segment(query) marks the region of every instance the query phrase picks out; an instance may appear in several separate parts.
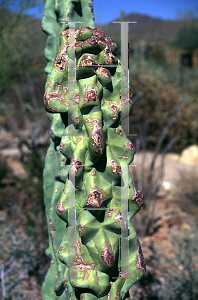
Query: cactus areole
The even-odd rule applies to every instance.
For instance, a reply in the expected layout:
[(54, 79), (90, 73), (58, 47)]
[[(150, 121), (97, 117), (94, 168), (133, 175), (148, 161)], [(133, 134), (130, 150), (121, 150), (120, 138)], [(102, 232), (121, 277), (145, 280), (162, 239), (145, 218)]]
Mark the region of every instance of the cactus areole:
[(94, 27), (92, 0), (47, 0), (42, 23), (42, 28), (48, 35), (45, 52), (48, 64), (45, 70), (48, 75), (44, 100), (46, 110), (52, 123), (50, 131), (51, 139), (51, 144), (46, 155), (44, 174), (44, 197), (49, 236), (49, 246), (46, 252), (51, 261), (42, 289), (42, 300), (65, 299), (94, 299), (126, 299), (129, 295), (129, 288), (145, 274), (145, 266), (142, 251), (134, 229), (130, 220), (139, 210), (143, 203), (143, 195), (135, 189), (129, 170), (129, 166), (133, 160), (135, 147), (127, 137), (121, 125), (123, 118), (128, 115), (132, 104), (132, 93), (121, 93), (121, 85), (128, 85), (127, 80), (124, 74), (122, 65), (115, 55), (116, 45), (111, 38), (105, 36), (103, 31)]

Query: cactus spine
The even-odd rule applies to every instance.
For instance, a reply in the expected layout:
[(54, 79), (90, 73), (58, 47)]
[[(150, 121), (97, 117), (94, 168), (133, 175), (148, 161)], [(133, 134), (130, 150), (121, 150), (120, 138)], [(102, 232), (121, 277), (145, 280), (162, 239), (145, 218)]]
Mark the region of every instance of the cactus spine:
[[(49, 235), (49, 247), (46, 251), (47, 256), (52, 260), (42, 288), (43, 299), (125, 299), (129, 296), (128, 291), (133, 284), (142, 277), (145, 271), (145, 266), (140, 244), (132, 225), (128, 220), (133, 217), (141, 207), (143, 203), (143, 196), (133, 185), (128, 166), (132, 162), (135, 150), (134, 146), (127, 138), (121, 126), (121, 111), (123, 119), (132, 105), (131, 96), (120, 93), (120, 84), (127, 84), (120, 61), (115, 56), (116, 44), (99, 29), (94, 28), (92, 0), (59, 1), (47, 0), (42, 24), (42, 28), (48, 35), (45, 53), (48, 63), (45, 70), (48, 74), (44, 99), (44, 104), (52, 123), (50, 131), (52, 141), (46, 156), (44, 175), (44, 197)], [(121, 228), (128, 228), (129, 242), (129, 270), (120, 269), (119, 253)], [(122, 192), (127, 189), (128, 221), (124, 219), (120, 211)], [(80, 22), (77, 29), (69, 29), (65, 21)], [(72, 33), (76, 38), (75, 45), (70, 43)], [(72, 59), (72, 46), (75, 52), (75, 59)], [(70, 72), (76, 68), (76, 77)], [(60, 43), (57, 41), (60, 34)]]

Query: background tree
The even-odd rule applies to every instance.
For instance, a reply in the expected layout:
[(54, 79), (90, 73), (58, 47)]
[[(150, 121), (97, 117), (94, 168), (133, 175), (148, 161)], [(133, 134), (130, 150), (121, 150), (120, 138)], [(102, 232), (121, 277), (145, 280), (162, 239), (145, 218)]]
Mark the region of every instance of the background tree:
[[(29, 76), (41, 73), (43, 69), (42, 60), (43, 54), (39, 46), (39, 50), (37, 45), (42, 45), (42, 42), (38, 42), (39, 36), (41, 29), (37, 26), (35, 26), (34, 36), (30, 35), (30, 27), (36, 25), (33, 18), (30, 23), (30, 18), (24, 15), (26, 13), (31, 9), (37, 9), (41, 8), (44, 1), (40, 0), (24, 1), (26, 0), (13, 1), (15, 0), (6, 1), (2, 0), (0, 3), (0, 62), (1, 66), (0, 71), (0, 95), (2, 96), (7, 90), (23, 81), (23, 80)], [(42, 48), (44, 49), (44, 43)]]
[[(181, 59), (181, 65), (183, 66), (187, 66), (192, 67), (193, 65), (193, 60), (194, 52), (198, 47), (198, 6), (197, 8), (197, 12), (188, 11), (184, 14), (182, 16), (181, 22), (181, 26), (177, 33), (175, 41), (173, 42), (173, 46), (182, 50)], [(182, 69), (180, 70), (181, 74), (180, 86), (182, 85), (184, 80), (183, 75), (183, 71)]]

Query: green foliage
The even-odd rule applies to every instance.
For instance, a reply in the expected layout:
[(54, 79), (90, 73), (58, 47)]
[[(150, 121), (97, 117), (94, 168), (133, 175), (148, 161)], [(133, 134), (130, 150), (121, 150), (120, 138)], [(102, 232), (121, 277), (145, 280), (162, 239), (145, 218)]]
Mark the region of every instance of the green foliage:
[[(13, 87), (22, 82), (29, 76), (34, 76), (42, 73), (44, 62), (42, 52), (44, 48), (45, 40), (44, 34), (41, 40), (41, 31), (37, 24), (37, 20), (30, 20), (30, 18), (19, 14), (13, 13), (5, 9), (0, 9), (0, 61), (1, 65), (0, 74), (0, 94), (2, 95)], [(34, 33), (30, 36), (30, 32), (32, 27), (34, 27)]]
[[(182, 106), (181, 104), (178, 108), (178, 111), (175, 110), (176, 105), (181, 101), (178, 94), (170, 85), (167, 81), (162, 78), (150, 77), (136, 73), (131, 79), (131, 84), (133, 87), (134, 104), (135, 104), (130, 117), (131, 122), (130, 123), (131, 133), (138, 133), (139, 138), (144, 140), (144, 144), (142, 141), (141, 149), (145, 149), (154, 150), (157, 145), (164, 128), (167, 126), (169, 127), (163, 140), (161, 146), (161, 150), (165, 148), (169, 142), (173, 139), (176, 134), (179, 134), (178, 127), (180, 124), (177, 120), (179, 116), (179, 111)], [(172, 122), (174, 117), (173, 126), (169, 126), (168, 124)], [(145, 112), (147, 112), (147, 116), (145, 116)]]
[[(128, 222), (137, 212), (143, 204), (143, 195), (134, 188), (128, 165), (133, 161), (135, 147), (127, 138), (120, 123), (122, 112), (122, 120), (127, 114), (131, 107), (131, 96), (128, 100), (127, 94), (120, 92), (121, 85), (127, 87), (127, 81), (125, 77), (123, 67), (114, 54), (116, 47), (115, 43), (99, 29), (93, 29), (92, 3), (88, 1), (81, 1), (82, 9), (85, 13), (85, 23), (81, 29), (75, 29), (76, 42), (75, 46), (76, 62), (72, 57), (71, 33), (75, 31), (70, 29), (59, 32), (67, 24), (56, 25), (57, 20), (63, 20), (71, 12), (71, 21), (76, 13), (80, 16), (79, 2), (70, 1), (66, 7), (61, 1), (56, 7), (56, 2), (47, 1), (44, 15), (43, 28), (49, 35), (45, 53), (49, 61), (46, 70), (49, 74), (44, 99), (45, 107), (52, 121), (51, 134), (52, 142), (46, 156), (44, 172), (44, 198), (49, 231), (49, 247), (46, 252), (51, 261), (50, 267), (43, 285), (43, 299), (113, 299), (118, 296), (121, 300), (126, 298), (130, 287), (144, 275), (145, 267), (141, 247), (131, 223), (127, 226)], [(129, 266), (123, 264), (120, 270), (119, 248), (121, 229), (129, 232)], [(124, 217), (121, 212), (121, 198), (127, 199), (129, 210), (129, 214)], [(60, 48), (57, 50), (57, 33), (60, 33)], [(76, 77), (72, 72), (76, 66)], [(56, 49), (58, 53), (55, 58)]]
[[(154, 150), (160, 133), (164, 126), (169, 120), (177, 103), (181, 103), (181, 105), (175, 113), (175, 121), (169, 129), (167, 135), (162, 144), (162, 151), (174, 137), (178, 135), (178, 139), (171, 149), (171, 151), (179, 153), (187, 146), (198, 143), (198, 123), (196, 122), (198, 110), (197, 100), (198, 72), (197, 68), (184, 70), (183, 77), (183, 84), (180, 86), (181, 75), (178, 66), (164, 66), (157, 64), (153, 61), (147, 60), (140, 56), (133, 56), (129, 58), (130, 64), (130, 83), (133, 88), (133, 100), (134, 106), (130, 116), (130, 133), (138, 134), (141, 139), (142, 133), (146, 143), (146, 148), (149, 150)], [(182, 108), (182, 103), (186, 102), (186, 106)], [(146, 112), (149, 112), (147, 117), (145, 118)]]
[(197, 40), (198, 32), (198, 24), (193, 22), (193, 23), (185, 25), (178, 31), (177, 37), (175, 42), (174, 43), (175, 46), (182, 49), (189, 50), (194, 50), (198, 48), (198, 38)]
[(144, 53), (145, 57), (145, 59), (150, 59), (154, 61), (155, 63), (163, 65), (166, 65), (166, 59), (165, 50), (163, 46), (155, 45), (157, 46), (151, 47), (147, 47), (147, 48)]
[(181, 18), (181, 25), (178, 31), (174, 42), (173, 43), (174, 46), (181, 49), (193, 51), (193, 50), (198, 49), (198, 38), (197, 40), (198, 32), (198, 5), (195, 10), (191, 11), (187, 11), (181, 15), (180, 20)]

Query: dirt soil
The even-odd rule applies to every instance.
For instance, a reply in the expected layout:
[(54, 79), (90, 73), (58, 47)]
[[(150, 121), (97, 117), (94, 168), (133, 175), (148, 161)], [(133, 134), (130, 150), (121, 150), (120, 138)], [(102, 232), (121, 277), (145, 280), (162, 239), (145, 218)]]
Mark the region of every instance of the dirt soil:
[[(166, 285), (166, 280), (165, 269), (175, 268), (174, 272), (177, 273), (178, 271), (175, 267), (177, 264), (171, 266), (169, 261), (171, 258), (177, 262), (177, 259), (174, 241), (176, 237), (185, 237), (186, 232), (192, 232), (192, 228), (197, 225), (198, 208), (195, 206), (186, 205), (181, 196), (182, 195), (183, 183), (186, 177), (193, 172), (198, 173), (198, 164), (189, 164), (180, 162), (180, 156), (175, 154), (168, 154), (165, 159), (164, 179), (160, 190), (156, 199), (150, 201), (151, 209), (150, 211), (148, 206), (148, 213), (153, 213), (151, 235), (146, 236), (142, 236), (138, 226), (141, 227), (140, 222), (144, 221), (145, 212), (140, 211), (134, 218), (133, 223), (141, 243), (146, 264), (147, 271), (144, 279), (140, 282), (132, 287), (130, 291), (131, 299), (139, 299), (143, 300), (152, 299), (161, 299), (152, 294), (151, 288), (148, 286), (152, 284), (152, 276), (155, 276), (155, 283), (158, 282), (158, 288)], [(141, 155), (137, 154), (133, 162), (134, 164), (141, 165)], [(153, 156), (153, 153), (149, 152), (146, 160), (148, 165)], [(161, 160), (161, 156), (158, 157), (157, 164), (159, 166)], [(143, 218), (141, 218), (141, 213), (143, 214)], [(163, 261), (164, 265), (161, 262)]]

